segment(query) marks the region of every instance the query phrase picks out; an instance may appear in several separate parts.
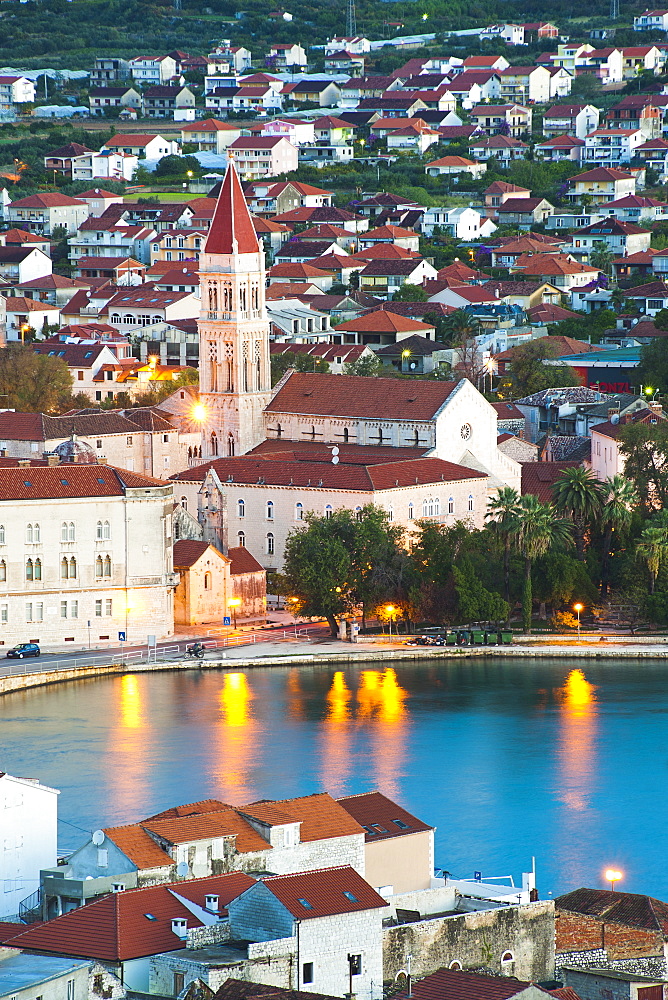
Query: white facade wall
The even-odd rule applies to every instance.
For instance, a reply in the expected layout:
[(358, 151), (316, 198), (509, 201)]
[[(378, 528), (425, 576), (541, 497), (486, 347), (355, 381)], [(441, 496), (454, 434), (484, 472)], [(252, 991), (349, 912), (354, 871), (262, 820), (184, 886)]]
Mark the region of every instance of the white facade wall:
[(57, 802), (58, 790), (42, 785), (37, 781), (4, 774), (0, 778), (0, 836), (2, 843), (0, 854), (0, 920), (13, 920), (18, 913), (19, 902), (36, 891), (40, 883), (40, 869), (57, 864)]
[[(90, 638), (95, 643), (108, 640), (116, 644), (119, 631), (129, 631), (129, 641), (144, 642), (148, 633), (162, 637), (173, 633), (172, 546), (171, 530), (173, 501), (171, 484), (150, 489), (128, 490), (126, 497), (69, 498), (64, 504), (52, 499), (0, 502), (0, 576), (7, 577), (0, 581), (0, 646), (35, 639), (43, 645), (87, 645), (89, 637), (87, 622), (91, 621)], [(97, 522), (109, 523), (108, 538), (97, 539)], [(74, 540), (63, 541), (63, 524), (73, 524)], [(68, 578), (63, 580), (62, 559), (68, 560)], [(33, 566), (33, 580), (26, 579), (29, 558)], [(34, 579), (37, 559), (40, 563), (41, 579)], [(107, 556), (111, 560), (110, 575), (104, 575)], [(72, 558), (75, 562), (75, 577), (70, 577)], [(63, 478), (67, 478), (67, 466), (60, 466)], [(41, 864), (43, 869), (55, 863), (55, 859)], [(34, 541), (37, 524), (39, 541)]]
[(604, 481), (618, 474), (624, 474), (625, 458), (619, 451), (618, 442), (614, 439), (598, 433), (593, 429), (591, 435), (592, 442), (591, 447), (591, 469), (600, 480)]
[[(51, 235), (56, 227), (64, 227), (68, 233), (75, 233), (80, 225), (88, 218), (90, 211), (87, 204), (83, 203), (79, 205), (68, 205), (46, 208), (15, 207), (11, 204), (7, 207), (6, 214), (9, 222), (20, 227), (26, 227), (29, 231), (42, 233), (46, 235)], [(50, 271), (41, 273), (52, 273)]]
[[(447, 524), (464, 521), (478, 528), (483, 528), (489, 479), (481, 477), (475, 479), (420, 485), (368, 492), (310, 487), (223, 483), (227, 506), (228, 544), (233, 547), (241, 543), (239, 532), (243, 532), (243, 542), (250, 551), (267, 569), (281, 569), (286, 539), (290, 531), (302, 524), (300, 513), (312, 511), (321, 516), (326, 515), (328, 508), (354, 510), (372, 502), (392, 512), (393, 522), (410, 530), (416, 520), (423, 517), (423, 501), (438, 498), (440, 515), (431, 518)], [(195, 513), (201, 482), (180, 481), (174, 484), (177, 498), (186, 497), (189, 511)], [(273, 536), (274, 554), (269, 552), (268, 535)], [(244, 516), (239, 518), (239, 502), (244, 499)], [(272, 503), (272, 519), (267, 518), (267, 501)], [(469, 510), (469, 497), (473, 497), (473, 511)], [(452, 498), (452, 513), (447, 512)]]

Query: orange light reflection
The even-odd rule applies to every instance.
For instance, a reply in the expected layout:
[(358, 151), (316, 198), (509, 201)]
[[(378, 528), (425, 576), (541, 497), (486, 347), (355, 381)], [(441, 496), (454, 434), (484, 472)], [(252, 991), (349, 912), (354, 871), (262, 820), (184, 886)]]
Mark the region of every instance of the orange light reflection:
[(335, 797), (343, 794), (346, 790), (346, 782), (351, 763), (350, 745), (352, 732), (350, 706), (352, 695), (346, 683), (345, 676), (341, 670), (334, 674), (327, 698), (328, 711), (323, 723), (322, 738), (322, 766), (321, 775), (322, 787)]
[(374, 779), (375, 786), (388, 797), (395, 798), (399, 795), (399, 781), (406, 752), (405, 742), (408, 720), (405, 703), (408, 693), (400, 686), (394, 669), (387, 667), (383, 673), (367, 670), (361, 672), (360, 683), (357, 693), (357, 720), (369, 725), (372, 748)]
[(248, 783), (248, 774), (255, 752), (255, 738), (259, 728), (252, 712), (253, 695), (245, 673), (226, 673), (219, 695), (220, 707), (215, 775), (218, 785), (218, 795), (223, 800), (235, 804), (251, 801), (255, 796)]
[(120, 816), (140, 815), (144, 812), (148, 793), (147, 773), (150, 756), (147, 752), (147, 745), (150, 739), (150, 727), (145, 707), (145, 692), (146, 678), (128, 674), (119, 678), (114, 690), (116, 701), (114, 708), (114, 721), (109, 731), (110, 737), (107, 756), (110, 766), (108, 789), (116, 813)]

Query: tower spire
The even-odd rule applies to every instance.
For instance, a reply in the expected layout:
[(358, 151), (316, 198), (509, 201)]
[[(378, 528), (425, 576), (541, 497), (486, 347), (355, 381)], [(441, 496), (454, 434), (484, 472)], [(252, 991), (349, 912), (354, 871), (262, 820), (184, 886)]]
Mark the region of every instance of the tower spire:
[(233, 254), (248, 253), (258, 253), (259, 247), (253, 223), (233, 160), (230, 160), (221, 188), (212, 220), (205, 247), (205, 253)]

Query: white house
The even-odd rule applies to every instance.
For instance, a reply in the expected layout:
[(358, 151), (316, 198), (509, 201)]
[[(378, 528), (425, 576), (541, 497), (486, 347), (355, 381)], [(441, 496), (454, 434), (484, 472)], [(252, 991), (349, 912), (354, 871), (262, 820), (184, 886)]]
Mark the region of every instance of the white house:
[(479, 179), (487, 170), (487, 165), (458, 155), (448, 155), (435, 160), (431, 161), (426, 164), (424, 168), (425, 173), (429, 176), (435, 177), (443, 175), (453, 175), (456, 177), (461, 174), (465, 174), (469, 175), (475, 179)]
[(33, 103), (35, 99), (35, 86), (34, 82), (23, 76), (4, 75), (0, 77), (0, 112), (14, 112), (17, 104)]
[(72, 158), (72, 181), (103, 179), (122, 181), (131, 181), (139, 163), (137, 156), (120, 151), (103, 150), (98, 152), (85, 153)]
[(554, 105), (546, 111), (543, 121), (543, 132), (547, 139), (556, 135), (569, 134), (583, 140), (599, 126), (600, 112), (598, 108), (592, 105), (574, 104), (566, 104)]
[(90, 213), (88, 205), (84, 202), (58, 192), (41, 192), (13, 202), (6, 208), (6, 217), (10, 223), (18, 227), (51, 236), (56, 228), (63, 228), (69, 233), (75, 232), (81, 223), (85, 221)]
[[(57, 790), (42, 784), (37, 779), (16, 777), (4, 772), (0, 774), (0, 814), (2, 818), (3, 850), (0, 854), (0, 882), (4, 890), (0, 898), (0, 919), (6, 921), (17, 920), (19, 913), (19, 904), (39, 889), (41, 869), (55, 864), (57, 857)], [(0, 625), (3, 631), (7, 631), (7, 621)], [(3, 533), (8, 530), (8, 526), (2, 528)], [(7, 584), (0, 584), (5, 590)]]
[(636, 149), (647, 140), (641, 129), (605, 128), (598, 128), (585, 136), (585, 147), (582, 159), (583, 165), (590, 166), (597, 165), (614, 168), (629, 162), (634, 157)]
[(460, 239), (475, 240), (489, 236), (498, 228), (491, 220), (484, 217), (475, 209), (468, 207), (445, 208), (428, 207), (422, 216), (421, 229), (426, 236), (432, 237), (435, 227), (440, 227), (450, 235)]
[(642, 14), (634, 16), (633, 21), (633, 27), (635, 31), (659, 30), (668, 31), (668, 10), (664, 9), (658, 9), (656, 10), (645, 10)]
[(180, 145), (176, 140), (167, 139), (160, 135), (152, 134), (117, 134), (105, 142), (101, 149), (116, 152), (121, 152), (135, 156), (140, 159), (153, 160), (158, 160), (168, 155), (180, 155), (181, 151)]

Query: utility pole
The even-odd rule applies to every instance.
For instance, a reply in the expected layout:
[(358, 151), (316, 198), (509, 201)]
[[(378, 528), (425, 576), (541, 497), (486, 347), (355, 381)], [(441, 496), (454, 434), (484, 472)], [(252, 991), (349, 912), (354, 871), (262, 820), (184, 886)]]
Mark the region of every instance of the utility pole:
[(619, 6), (619, 0), (610, 0), (610, 19), (615, 20), (619, 19), (619, 13), (620, 15)]
[(355, 0), (348, 0), (347, 13), (346, 34), (348, 38), (352, 38), (357, 35), (356, 22)]

